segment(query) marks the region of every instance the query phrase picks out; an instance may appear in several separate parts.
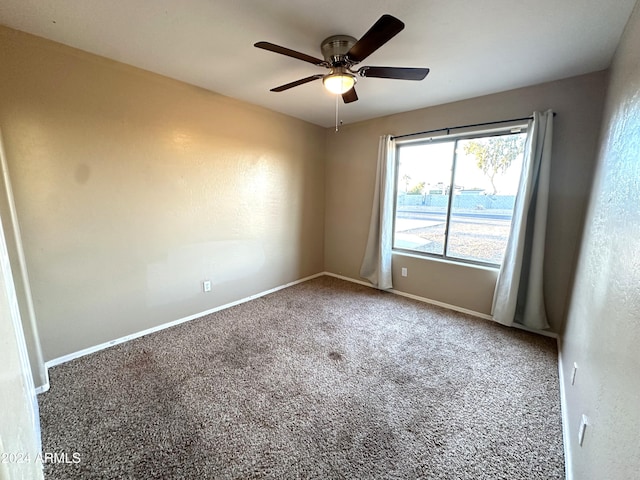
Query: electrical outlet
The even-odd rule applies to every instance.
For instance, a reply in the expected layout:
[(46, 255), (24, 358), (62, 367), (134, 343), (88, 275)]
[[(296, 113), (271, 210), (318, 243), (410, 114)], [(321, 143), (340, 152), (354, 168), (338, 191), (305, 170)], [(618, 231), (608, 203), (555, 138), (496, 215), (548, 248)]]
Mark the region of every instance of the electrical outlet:
[(571, 385), (574, 385), (578, 368), (578, 367), (577, 363), (574, 362), (572, 374), (571, 379)]
[(402, 267), (401, 272), (402, 277), (407, 277), (408, 275), (408, 269), (406, 267)]
[(578, 434), (578, 438), (579, 446), (582, 446), (584, 439), (584, 437), (588, 423), (588, 417), (584, 414), (583, 413), (580, 425)]
[(211, 292), (211, 282), (210, 280), (207, 280), (203, 281), (203, 292)]

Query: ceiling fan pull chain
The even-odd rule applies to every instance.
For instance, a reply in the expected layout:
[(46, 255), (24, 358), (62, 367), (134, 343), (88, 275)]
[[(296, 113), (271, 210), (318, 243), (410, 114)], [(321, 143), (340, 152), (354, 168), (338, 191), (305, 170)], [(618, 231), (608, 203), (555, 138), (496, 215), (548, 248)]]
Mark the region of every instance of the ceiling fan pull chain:
[(339, 99), (340, 95), (335, 95), (335, 100), (336, 104), (335, 111), (335, 132), (338, 132), (339, 128)]

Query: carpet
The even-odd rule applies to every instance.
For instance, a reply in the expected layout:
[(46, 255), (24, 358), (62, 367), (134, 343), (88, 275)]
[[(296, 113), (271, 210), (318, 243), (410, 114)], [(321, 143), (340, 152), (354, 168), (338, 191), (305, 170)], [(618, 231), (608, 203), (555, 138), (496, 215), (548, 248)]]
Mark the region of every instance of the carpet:
[(213, 314), (51, 368), (49, 391), (39, 396), (44, 451), (79, 456), (80, 462), (50, 462), (44, 466), (47, 479), (419, 479), (564, 479), (564, 465), (555, 340), (341, 280), (326, 275)]

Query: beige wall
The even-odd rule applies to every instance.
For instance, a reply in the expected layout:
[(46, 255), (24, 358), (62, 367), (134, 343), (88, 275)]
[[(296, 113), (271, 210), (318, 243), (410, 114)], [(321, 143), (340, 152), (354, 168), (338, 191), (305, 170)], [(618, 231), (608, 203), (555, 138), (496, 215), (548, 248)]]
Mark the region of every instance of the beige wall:
[[(325, 267), (327, 271), (358, 279), (368, 231), (379, 136), (383, 134), (396, 135), (446, 127), (528, 116), (535, 110), (553, 109), (558, 115), (555, 120), (551, 189), (545, 277), (549, 317), (553, 327), (557, 332), (562, 326), (575, 263), (576, 253), (591, 181), (606, 82), (606, 73), (599, 72), (564, 80), (385, 117), (345, 126), (339, 132), (327, 131), (326, 201), (325, 224)], [(494, 270), (460, 266), (394, 254), (394, 287), (399, 290), (487, 314), (490, 310), (496, 277)], [(403, 278), (396, 274), (401, 266), (409, 267), (409, 277)]]
[[(206, 310), (323, 271), (324, 165), (325, 129), (292, 118), (0, 26), (0, 118), (43, 348), (46, 360)], [(201, 281), (211, 279), (214, 291), (202, 294)]]
[[(640, 430), (640, 136), (640, 5), (636, 5), (615, 56), (607, 99), (596, 179), (593, 189), (576, 282), (563, 340), (561, 355), (566, 394), (569, 462), (575, 480), (624, 479), (637, 478), (640, 471), (640, 450), (638, 441)], [(576, 443), (581, 414), (587, 414), (589, 421), (582, 448)], [(574, 361), (579, 365), (573, 387), (570, 381)]]

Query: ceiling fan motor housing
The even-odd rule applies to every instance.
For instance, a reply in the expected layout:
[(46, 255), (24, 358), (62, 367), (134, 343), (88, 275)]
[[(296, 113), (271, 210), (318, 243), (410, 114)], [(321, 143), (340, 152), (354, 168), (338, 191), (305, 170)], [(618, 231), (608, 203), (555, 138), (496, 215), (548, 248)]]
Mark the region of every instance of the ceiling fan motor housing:
[(347, 35), (336, 35), (326, 38), (321, 44), (321, 51), (326, 62), (335, 67), (348, 65), (345, 57), (347, 53), (357, 41), (355, 38)]

